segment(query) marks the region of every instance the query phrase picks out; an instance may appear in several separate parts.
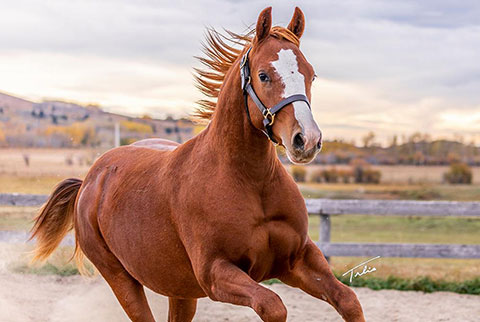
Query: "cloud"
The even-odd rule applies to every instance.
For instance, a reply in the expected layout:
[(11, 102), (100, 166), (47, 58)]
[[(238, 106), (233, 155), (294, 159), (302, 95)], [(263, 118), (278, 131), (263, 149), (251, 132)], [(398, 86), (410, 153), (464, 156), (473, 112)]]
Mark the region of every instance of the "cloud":
[(175, 115), (186, 115), (192, 111), (193, 103), (201, 97), (193, 84), (190, 69), (169, 63), (145, 63), (126, 59), (97, 57), (99, 56), (37, 53), (11, 53), (9, 54), (0, 54), (0, 69), (2, 73), (0, 80), (0, 89), (12, 93), (19, 93), (31, 99), (40, 100), (44, 98), (73, 100), (82, 103), (100, 103), (105, 106), (107, 110), (134, 115), (139, 115), (147, 113), (157, 117), (163, 117), (168, 114)]
[[(255, 22), (258, 13), (267, 5), (262, 1), (241, 2), (216, 0), (184, 1), (178, 2), (149, 0), (138, 2), (123, 0), (47, 1), (20, 0), (2, 5), (2, 18), (0, 24), (0, 89), (33, 98), (52, 97), (99, 103), (114, 111), (141, 114), (147, 112), (158, 116), (169, 114), (183, 116), (194, 110), (194, 101), (200, 97), (193, 85), (192, 68), (198, 64), (192, 56), (200, 54), (200, 44), (206, 26), (242, 31)], [(455, 115), (467, 115), (478, 110), (480, 99), (480, 68), (478, 64), (480, 49), (480, 3), (476, 1), (412, 1), (344, 1), (321, 0), (297, 2), (306, 14), (307, 25), (301, 48), (320, 76), (314, 92), (315, 114), (320, 124), (324, 124), (332, 136), (358, 137), (370, 129), (389, 135), (394, 132), (435, 131), (439, 133), (467, 130)], [(294, 5), (288, 1), (277, 1), (273, 13), (275, 23), (286, 25), (292, 16)]]

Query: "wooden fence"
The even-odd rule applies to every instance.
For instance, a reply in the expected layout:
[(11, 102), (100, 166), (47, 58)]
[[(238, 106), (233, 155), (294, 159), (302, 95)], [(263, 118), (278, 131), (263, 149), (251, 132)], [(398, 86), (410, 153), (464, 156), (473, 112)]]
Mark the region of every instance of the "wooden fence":
[(320, 215), (319, 240), (317, 244), (327, 258), (331, 256), (364, 256), (371, 257), (375, 256), (390, 257), (453, 258), (480, 258), (480, 245), (450, 244), (417, 244), (395, 243), (331, 243), (331, 216), (348, 214), (355, 215), (402, 216), (431, 216), (470, 217), (480, 218), (480, 202), (432, 201), (408, 201), (386, 200), (341, 200), (319, 199), (306, 199), (308, 213)]
[[(480, 244), (417, 244), (395, 243), (331, 243), (331, 216), (335, 216), (347, 214), (352, 215), (406, 216), (435, 216), (468, 217), (480, 218), (480, 202), (430, 201), (367, 200), (342, 200), (320, 199), (306, 199), (307, 209), (310, 215), (320, 215), (319, 238), (317, 244), (327, 258), (331, 256), (368, 256), (397, 257), (448, 258), (480, 258)], [(47, 200), (46, 195), (0, 194), (0, 205), (29, 206), (39, 206)]]

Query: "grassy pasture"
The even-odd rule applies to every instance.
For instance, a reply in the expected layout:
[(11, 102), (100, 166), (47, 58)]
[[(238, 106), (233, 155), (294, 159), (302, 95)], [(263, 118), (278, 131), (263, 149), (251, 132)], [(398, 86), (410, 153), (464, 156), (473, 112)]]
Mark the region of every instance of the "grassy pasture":
[[(18, 149), (0, 148), (0, 174), (22, 177), (34, 177), (77, 176), (84, 176), (88, 170), (92, 161), (99, 155), (101, 151), (91, 150), (67, 149)], [(28, 155), (29, 165), (27, 166), (23, 157)]]
[[(397, 217), (354, 215), (342, 215), (340, 216), (331, 216), (332, 229), (331, 234), (332, 242), (366, 242), (389, 243), (436, 243), (480, 244), (480, 219), (440, 217), (431, 218), (421, 217)], [(391, 275), (404, 278), (414, 278), (420, 276), (427, 276), (437, 280), (458, 281), (472, 279), (480, 276), (480, 260), (472, 259), (437, 259), (415, 258), (381, 258), (370, 263), (378, 270), (366, 276), (372, 276), (386, 278)], [(361, 257), (331, 257), (332, 269), (338, 274), (342, 274), (369, 258)], [(313, 240), (318, 240), (319, 228), (319, 216), (310, 216), (309, 225), (309, 234)]]
[[(15, 192), (20, 193), (49, 194), (57, 183), (66, 178), (72, 177), (83, 178), (87, 172), (92, 162), (99, 152), (91, 150), (61, 149), (0, 149), (0, 193), (10, 193)], [(27, 166), (24, 159), (24, 155), (28, 155), (29, 165)]]
[(464, 201), (480, 201), (480, 185), (457, 185), (435, 184), (381, 184), (377, 185), (361, 184), (346, 184), (340, 183), (330, 184), (308, 183), (302, 183), (298, 185), (305, 198), (321, 198), (344, 199), (364, 199), (417, 200), (441, 200)]

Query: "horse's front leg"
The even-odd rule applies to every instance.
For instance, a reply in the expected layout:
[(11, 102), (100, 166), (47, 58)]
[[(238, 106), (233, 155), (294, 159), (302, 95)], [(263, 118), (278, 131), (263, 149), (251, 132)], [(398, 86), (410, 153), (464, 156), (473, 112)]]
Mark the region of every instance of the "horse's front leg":
[(224, 260), (214, 260), (212, 264), (205, 267), (200, 268), (198, 274), (200, 284), (206, 293), (212, 300), (250, 307), (258, 314), (263, 321), (274, 322), (285, 322), (287, 315), (286, 309), (280, 297), (272, 291), (262, 286), (252, 279), (244, 272), (236, 266), (229, 262)]
[(294, 268), (280, 278), (283, 282), (291, 286), (300, 288), (310, 294), (331, 304), (346, 321), (351, 322), (361, 322), (365, 320), (361, 306), (354, 291), (340, 282), (333, 274), (324, 256), (315, 244), (309, 239), (302, 253), (295, 263)]

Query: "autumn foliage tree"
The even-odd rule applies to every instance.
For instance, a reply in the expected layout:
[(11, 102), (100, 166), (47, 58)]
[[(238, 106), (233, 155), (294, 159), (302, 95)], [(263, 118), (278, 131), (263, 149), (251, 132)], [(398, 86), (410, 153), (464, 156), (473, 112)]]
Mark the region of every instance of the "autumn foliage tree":
[(91, 124), (83, 122), (77, 122), (67, 126), (51, 126), (47, 127), (44, 134), (48, 136), (60, 135), (71, 141), (72, 146), (82, 146), (91, 145), (95, 143), (95, 129)]
[(147, 134), (151, 134), (153, 133), (153, 129), (150, 125), (138, 122), (125, 120), (120, 123), (123, 129), (124, 129), (131, 132)]

